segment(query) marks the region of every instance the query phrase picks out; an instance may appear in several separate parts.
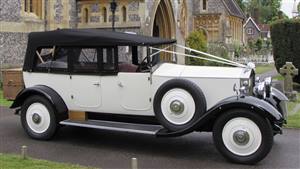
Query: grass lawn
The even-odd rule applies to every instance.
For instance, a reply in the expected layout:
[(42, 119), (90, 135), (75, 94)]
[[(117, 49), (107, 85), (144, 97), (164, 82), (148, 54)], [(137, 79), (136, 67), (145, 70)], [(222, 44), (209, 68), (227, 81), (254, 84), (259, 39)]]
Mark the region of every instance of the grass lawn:
[(281, 75), (279, 74), (271, 79), (279, 81), (284, 81), (284, 77)]
[[(295, 128), (300, 128), (300, 108), (295, 114), (288, 116), (287, 121), (287, 125), (285, 126)], [(295, 102), (289, 102), (288, 105), (288, 110), (289, 112), (293, 111), (293, 110), (296, 106), (300, 104), (300, 93), (298, 93), (298, 100)]]
[(275, 68), (274, 64), (266, 64), (264, 65), (257, 65), (256, 69), (255, 70), (256, 74), (261, 74), (274, 70), (272, 69), (276, 69)]
[(300, 109), (296, 114), (289, 116), (288, 115), (287, 123), (286, 127), (295, 128), (300, 128)]
[(7, 100), (3, 98), (3, 92), (1, 88), (0, 91), (0, 106), (2, 106), (9, 107), (12, 103), (12, 101), (7, 101)]
[(0, 153), (0, 169), (92, 169), (92, 168), (69, 164), (52, 162), (44, 160), (39, 160), (30, 158), (23, 160), (20, 156), (3, 154)]

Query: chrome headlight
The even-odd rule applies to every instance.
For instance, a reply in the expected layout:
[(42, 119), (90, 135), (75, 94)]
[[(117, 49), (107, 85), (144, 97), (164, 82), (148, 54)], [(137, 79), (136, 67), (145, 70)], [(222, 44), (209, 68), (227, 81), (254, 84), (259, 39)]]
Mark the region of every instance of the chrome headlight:
[(267, 77), (266, 79), (265, 77), (265, 85), (266, 97), (270, 97), (271, 93), (272, 83), (272, 78), (271, 77)]
[(271, 86), (272, 81), (271, 77), (267, 77), (269, 78), (265, 78), (264, 81), (257, 81), (256, 84), (254, 88), (254, 94), (258, 97), (262, 99), (265, 99), (266, 97), (270, 97), (272, 87)]
[(250, 92), (251, 85), (252, 83), (251, 78), (249, 79), (241, 79), (240, 82), (240, 92), (243, 94), (248, 95)]

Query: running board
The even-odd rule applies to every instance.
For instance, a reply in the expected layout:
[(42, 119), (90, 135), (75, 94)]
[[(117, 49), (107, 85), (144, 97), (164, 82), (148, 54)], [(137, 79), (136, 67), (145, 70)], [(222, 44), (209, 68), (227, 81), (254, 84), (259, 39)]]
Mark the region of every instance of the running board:
[(152, 135), (156, 135), (163, 127), (159, 125), (138, 124), (133, 123), (115, 122), (111, 121), (95, 120), (78, 121), (74, 120), (68, 120), (70, 119), (59, 122), (62, 125), (75, 126), (80, 127), (91, 128), (103, 130), (115, 131), (133, 133), (143, 134)]

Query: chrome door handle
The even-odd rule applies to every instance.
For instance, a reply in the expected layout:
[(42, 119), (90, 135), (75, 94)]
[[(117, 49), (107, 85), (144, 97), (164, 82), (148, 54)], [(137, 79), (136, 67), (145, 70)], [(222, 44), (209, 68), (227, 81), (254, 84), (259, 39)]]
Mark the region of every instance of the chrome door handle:
[(96, 83), (92, 84), (94, 85), (97, 86), (100, 86), (100, 83), (98, 82)]
[(118, 84), (119, 87), (124, 87), (122, 83), (120, 81)]

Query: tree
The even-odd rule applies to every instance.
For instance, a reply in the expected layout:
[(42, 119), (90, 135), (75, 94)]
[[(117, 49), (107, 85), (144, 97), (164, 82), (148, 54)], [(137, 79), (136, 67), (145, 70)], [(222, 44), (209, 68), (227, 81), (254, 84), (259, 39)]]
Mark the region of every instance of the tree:
[(300, 15), (300, 1), (298, 4), (298, 12)]
[(245, 0), (241, 2), (245, 5), (245, 13), (250, 16), (252, 16), (255, 20), (256, 22), (261, 23), (270, 23), (280, 18), (279, 16), (280, 12), (281, 2), (283, 0)]
[(262, 48), (262, 44), (263, 42), (261, 38), (257, 39), (257, 40), (255, 44), (256, 48), (256, 51), (260, 51)]
[[(300, 69), (300, 51), (298, 47), (299, 45), (300, 47), (300, 40), (299, 42), (300, 36), (300, 19), (288, 19), (284, 20), (280, 20), (275, 22), (271, 25), (271, 36), (273, 48), (273, 54), (276, 67), (278, 71), (286, 62), (292, 62), (295, 66), (296, 68)], [(300, 75), (299, 75), (294, 78), (296, 82), (300, 84)]]
[(236, 1), (241, 9), (245, 12), (246, 6), (244, 0), (236, 0)]
[[(195, 31), (191, 32), (186, 40), (187, 45), (191, 48), (197, 50), (205, 52), (207, 51), (207, 42), (206, 37), (204, 31), (200, 30), (201, 31)], [(204, 61), (200, 59), (194, 58), (189, 58), (185, 60), (187, 60), (187, 64), (194, 65), (203, 65), (204, 63)], [(197, 53), (192, 52), (189, 54), (196, 55), (200, 55)]]

